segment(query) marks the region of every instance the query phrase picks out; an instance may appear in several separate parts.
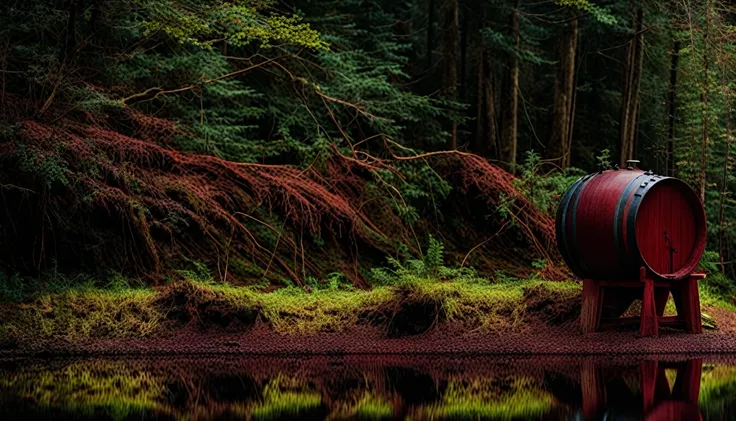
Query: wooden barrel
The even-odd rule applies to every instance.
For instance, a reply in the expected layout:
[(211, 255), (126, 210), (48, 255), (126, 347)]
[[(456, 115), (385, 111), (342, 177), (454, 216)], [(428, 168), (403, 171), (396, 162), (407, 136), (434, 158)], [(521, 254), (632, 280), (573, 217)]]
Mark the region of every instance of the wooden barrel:
[(605, 170), (585, 176), (576, 181), (563, 197), (557, 212), (556, 225), (557, 244), (563, 258), (575, 274), (581, 277), (602, 280), (639, 280), (639, 267), (644, 266), (653, 274), (665, 279), (681, 279), (692, 273), (704, 252), (706, 240), (706, 221), (704, 208), (697, 194), (684, 181), (639, 170), (622, 170)]

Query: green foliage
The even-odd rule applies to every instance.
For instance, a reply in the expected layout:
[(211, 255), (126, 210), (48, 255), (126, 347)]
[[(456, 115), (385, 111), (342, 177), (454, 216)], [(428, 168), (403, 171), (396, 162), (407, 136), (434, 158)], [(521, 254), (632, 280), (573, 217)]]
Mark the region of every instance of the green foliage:
[(10, 274), (0, 271), (0, 303), (7, 302), (20, 302), (27, 294), (26, 290), (28, 284), (18, 273)]
[[(564, 194), (569, 188), (584, 172), (576, 168), (570, 168), (563, 172), (554, 171), (548, 174), (544, 174), (541, 172), (544, 167), (541, 156), (532, 150), (527, 152), (525, 160), (520, 167), (521, 175), (514, 183), (518, 190), (541, 211), (551, 215), (555, 213), (559, 202)], [(507, 213), (507, 208), (502, 212)]]
[(703, 254), (698, 265), (698, 269), (703, 271), (707, 274), (712, 274), (720, 271), (719, 265), (720, 263), (720, 257), (717, 251), (707, 250)]
[(612, 158), (609, 149), (604, 149), (599, 152), (601, 153), (594, 158), (596, 158), (596, 162), (599, 168), (611, 168), (612, 166)]
[(21, 145), (18, 149), (17, 153), (21, 170), (30, 174), (38, 178), (43, 184), (47, 188), (57, 185), (65, 186), (70, 182), (67, 178), (69, 170), (65, 163), (57, 155), (44, 155), (40, 154), (36, 151), (26, 148)]
[(229, 2), (221, 2), (209, 0), (188, 0), (183, 2), (168, 0), (135, 0), (140, 8), (136, 17), (145, 30), (144, 35), (150, 35), (161, 31), (180, 43), (186, 43), (202, 47), (211, 48), (214, 43), (226, 42), (234, 46), (248, 45), (257, 40), (265, 49), (275, 42), (290, 44), (303, 47), (322, 49), (327, 47), (326, 43), (319, 38), (319, 34), (301, 21), (300, 17), (296, 16), (289, 17), (276, 15), (264, 16), (262, 12), (274, 8), (275, 0), (237, 0)]
[(588, 0), (555, 0), (555, 3), (561, 6), (573, 7), (586, 12), (590, 13), (591, 16), (602, 24), (611, 25), (617, 24), (617, 18), (611, 14), (607, 7), (600, 7)]
[(487, 283), (486, 279), (478, 277), (474, 269), (465, 267), (457, 268), (451, 268), (444, 266), (444, 245), (439, 241), (430, 235), (428, 248), (422, 259), (409, 259), (403, 262), (388, 256), (389, 268), (372, 268), (370, 278), (373, 285), (380, 286), (403, 285), (427, 281), (452, 280), (456, 282), (471, 283)]

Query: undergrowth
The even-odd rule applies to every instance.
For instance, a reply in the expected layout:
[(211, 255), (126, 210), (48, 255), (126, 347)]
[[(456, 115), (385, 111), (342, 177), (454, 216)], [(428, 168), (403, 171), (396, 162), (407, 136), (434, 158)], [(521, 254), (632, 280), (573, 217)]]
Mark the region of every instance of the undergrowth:
[(423, 259), (403, 261), (388, 259), (391, 267), (374, 270), (371, 277), (374, 286), (368, 290), (356, 289), (336, 275), (324, 282), (315, 281), (304, 287), (291, 286), (271, 291), (214, 282), (204, 271), (180, 272), (184, 279), (155, 288), (131, 286), (118, 277), (107, 283), (74, 281), (75, 286), (64, 288), (64, 282), (49, 284), (49, 291), (25, 291), (20, 301), (11, 302), (7, 297), (0, 309), (5, 324), (0, 325), (0, 335), (22, 338), (52, 337), (69, 339), (104, 337), (145, 337), (187, 325), (203, 328), (217, 327), (242, 331), (260, 322), (283, 334), (304, 334), (345, 331), (360, 324), (384, 328), (390, 337), (424, 333), (443, 323), (457, 323), (466, 330), (488, 332), (521, 330), (537, 318), (553, 323), (568, 321), (576, 317), (579, 311), (580, 284), (572, 282), (547, 282), (536, 276), (526, 280), (501, 275), (494, 279), (480, 278), (471, 268), (449, 268), (444, 266), (442, 243), (432, 239)]
[[(403, 260), (388, 258), (388, 267), (373, 270), (370, 274), (371, 289), (357, 289), (337, 272), (324, 280), (311, 279), (304, 287), (290, 286), (274, 290), (215, 282), (204, 266), (195, 266), (195, 270), (178, 272), (182, 278), (153, 289), (115, 275), (103, 281), (89, 277), (68, 278), (54, 277), (40, 290), (38, 282), (24, 284), (21, 277), (5, 277), (0, 284), (4, 293), (0, 304), (0, 345), (36, 338), (60, 338), (64, 339), (146, 337), (186, 326), (202, 329), (217, 328), (241, 331), (260, 323), (282, 334), (308, 334), (346, 331), (359, 325), (379, 327), (392, 337), (422, 334), (450, 322), (467, 332), (519, 332), (537, 323), (558, 324), (574, 320), (579, 315), (581, 287), (577, 282), (552, 282), (542, 279), (543, 261), (537, 266), (538, 272), (525, 280), (499, 273), (492, 279), (480, 277), (471, 267), (445, 267), (442, 243), (430, 237), (429, 245), (422, 258)], [(709, 277), (699, 285), (703, 307), (717, 306), (736, 312), (733, 302), (724, 297), (733, 296), (728, 281), (717, 271), (709, 271)]]
[(736, 285), (720, 271), (720, 258), (718, 252), (709, 251), (705, 251), (699, 264), (698, 270), (707, 274), (706, 278), (699, 282), (699, 290), (701, 302), (701, 306), (713, 306), (736, 312)]

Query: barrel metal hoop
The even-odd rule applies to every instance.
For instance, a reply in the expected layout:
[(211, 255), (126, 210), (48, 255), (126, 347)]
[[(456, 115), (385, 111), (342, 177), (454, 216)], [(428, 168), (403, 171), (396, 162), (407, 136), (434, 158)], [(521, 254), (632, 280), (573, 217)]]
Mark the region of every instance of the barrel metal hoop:
[(613, 228), (614, 242), (617, 248), (619, 262), (623, 267), (627, 267), (628, 261), (625, 248), (621, 240), (623, 233), (624, 212), (625, 206), (629, 199), (633, 190), (638, 186), (641, 178), (650, 176), (644, 173), (632, 179), (623, 192), (617, 204), (613, 220)]
[(595, 173), (588, 176), (588, 178), (583, 180), (579, 186), (575, 189), (572, 207), (571, 222), (571, 231), (572, 243), (570, 251), (570, 259), (575, 263), (575, 267), (573, 267), (573, 271), (577, 273), (580, 276), (584, 277), (588, 276), (590, 272), (588, 268), (580, 258), (579, 246), (577, 238), (577, 211), (580, 198), (585, 187), (598, 173)]
[(637, 260), (638, 258), (637, 265), (645, 264), (642, 257), (641, 257), (636, 238), (636, 219), (639, 208), (647, 192), (656, 184), (671, 177), (658, 176), (641, 184), (636, 191), (632, 200), (627, 217), (627, 241), (630, 251), (629, 255), (634, 256)]
[(576, 190), (580, 183), (584, 182), (589, 176), (584, 176), (577, 179), (570, 187), (561, 200), (556, 217), (556, 236), (559, 249), (561, 254), (567, 265), (575, 271), (575, 262), (571, 261), (569, 254), (567, 235), (567, 216), (571, 198)]

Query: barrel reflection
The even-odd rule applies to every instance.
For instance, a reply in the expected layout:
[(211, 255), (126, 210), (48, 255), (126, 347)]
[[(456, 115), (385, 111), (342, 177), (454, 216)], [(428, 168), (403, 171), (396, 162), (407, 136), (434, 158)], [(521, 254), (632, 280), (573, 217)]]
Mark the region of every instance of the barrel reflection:
[(685, 361), (661, 361), (651, 360), (643, 361), (633, 366), (607, 366), (601, 363), (585, 362), (581, 366), (582, 414), (585, 421), (602, 420), (684, 421), (702, 419), (698, 407), (703, 363), (701, 359), (692, 359)]

